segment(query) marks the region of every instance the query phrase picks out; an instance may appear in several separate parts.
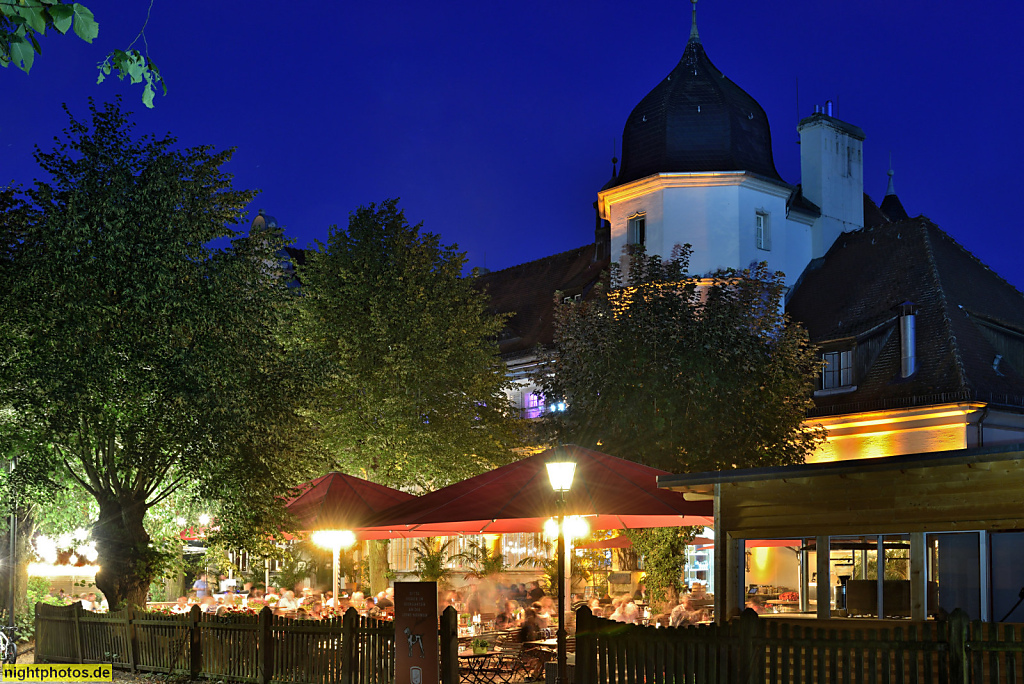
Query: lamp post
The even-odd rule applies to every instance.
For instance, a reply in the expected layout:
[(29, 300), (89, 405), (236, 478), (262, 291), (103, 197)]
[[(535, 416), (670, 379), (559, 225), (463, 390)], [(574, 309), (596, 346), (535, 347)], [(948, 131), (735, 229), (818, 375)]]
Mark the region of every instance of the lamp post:
[(567, 633), (566, 629), (565, 588), (565, 544), (564, 515), (565, 493), (571, 489), (576, 463), (572, 456), (566, 449), (560, 447), (555, 449), (546, 466), (551, 485), (557, 496), (556, 500), (558, 515), (557, 558), (558, 604), (559, 621), (557, 633), (557, 665), (556, 684), (563, 684), (566, 680), (566, 643)]
[(340, 564), (340, 549), (350, 547), (356, 540), (353, 532), (346, 530), (321, 530), (312, 533), (312, 541), (323, 548), (331, 549), (333, 553), (332, 568), (332, 589), (335, 608), (338, 604), (338, 568)]

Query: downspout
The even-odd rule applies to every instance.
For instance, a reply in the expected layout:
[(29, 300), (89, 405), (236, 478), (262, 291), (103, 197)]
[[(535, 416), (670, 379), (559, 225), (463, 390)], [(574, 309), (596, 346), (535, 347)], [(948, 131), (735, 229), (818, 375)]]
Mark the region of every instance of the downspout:
[(986, 419), (989, 412), (989, 406), (986, 404), (977, 423), (977, 447), (984, 447), (984, 422)]

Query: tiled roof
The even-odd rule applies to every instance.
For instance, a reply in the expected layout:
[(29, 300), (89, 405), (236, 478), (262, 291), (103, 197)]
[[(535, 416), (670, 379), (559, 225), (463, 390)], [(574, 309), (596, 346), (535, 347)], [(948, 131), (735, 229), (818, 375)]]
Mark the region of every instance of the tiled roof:
[[(1015, 405), (1024, 405), (1024, 343), (1024, 296), (926, 218), (917, 217), (841, 235), (817, 268), (809, 269), (788, 301), (787, 312), (807, 327), (812, 341), (817, 344), (856, 339), (858, 347), (872, 348), (870, 360), (854, 372), (855, 391), (816, 398), (817, 413), (824, 414), (936, 403), (936, 397), (982, 400)], [(916, 327), (917, 371), (908, 378), (901, 378), (900, 338), (897, 326), (897, 306), (908, 301), (917, 306)], [(997, 354), (1006, 359), (992, 368)]]
[(561, 292), (563, 296), (588, 295), (609, 265), (608, 259), (594, 262), (595, 244), (589, 244), (572, 250), (501, 270), (477, 276), (476, 284), (490, 295), (492, 312), (512, 314), (499, 341), (500, 351), (505, 356), (531, 350), (538, 345), (550, 346), (553, 341), (553, 312), (555, 292)]

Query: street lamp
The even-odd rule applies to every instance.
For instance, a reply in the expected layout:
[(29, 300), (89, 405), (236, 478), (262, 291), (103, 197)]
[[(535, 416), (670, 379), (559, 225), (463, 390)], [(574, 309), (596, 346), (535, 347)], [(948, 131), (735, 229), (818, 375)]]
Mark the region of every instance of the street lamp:
[(355, 533), (347, 530), (322, 530), (313, 532), (311, 536), (313, 543), (323, 548), (331, 549), (333, 553), (332, 566), (332, 582), (334, 606), (338, 607), (339, 603), (338, 570), (340, 563), (340, 552), (342, 548), (348, 548), (356, 542)]
[(551, 485), (557, 496), (558, 527), (557, 550), (558, 611), (559, 619), (557, 634), (557, 665), (556, 684), (563, 684), (566, 680), (566, 640), (567, 636), (566, 625), (565, 594), (565, 544), (564, 515), (565, 493), (571, 489), (575, 471), (576, 463), (571, 453), (562, 447), (557, 447), (547, 461), (546, 466)]

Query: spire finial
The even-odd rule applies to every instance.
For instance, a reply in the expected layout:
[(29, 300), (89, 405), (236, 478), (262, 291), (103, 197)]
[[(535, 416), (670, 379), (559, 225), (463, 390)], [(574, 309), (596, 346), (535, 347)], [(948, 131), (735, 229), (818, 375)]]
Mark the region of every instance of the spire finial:
[(894, 187), (894, 180), (893, 182), (894, 171), (892, 167), (892, 156), (890, 151), (889, 158), (889, 168), (887, 172), (888, 178), (888, 184), (887, 189), (885, 195), (887, 196), (892, 195), (896, 195)]
[(700, 39), (697, 27), (697, 0), (691, 0), (692, 8), (692, 19), (691, 30), (689, 38), (689, 42), (695, 42), (699, 43)]

